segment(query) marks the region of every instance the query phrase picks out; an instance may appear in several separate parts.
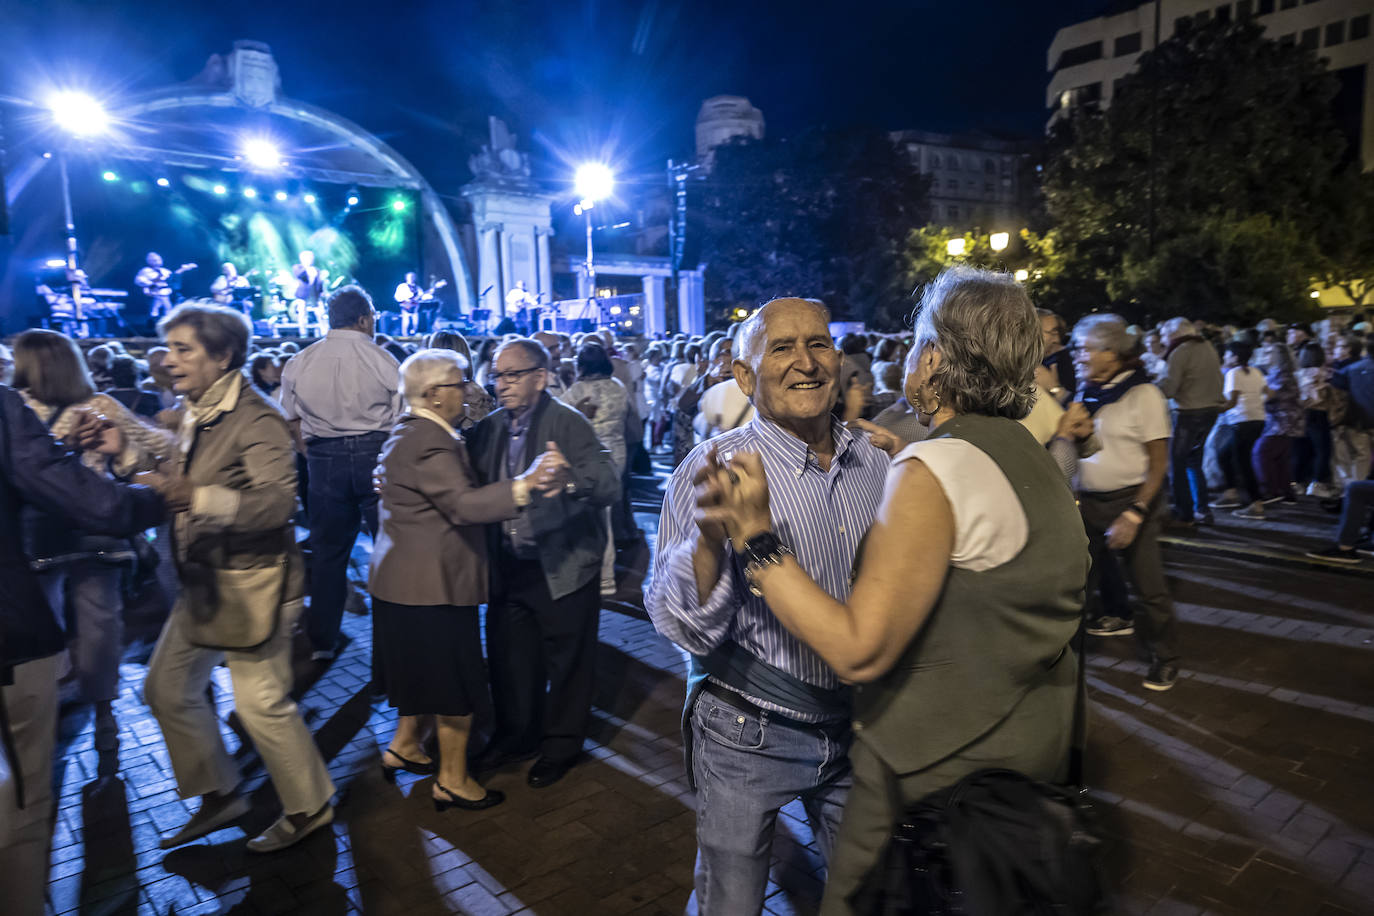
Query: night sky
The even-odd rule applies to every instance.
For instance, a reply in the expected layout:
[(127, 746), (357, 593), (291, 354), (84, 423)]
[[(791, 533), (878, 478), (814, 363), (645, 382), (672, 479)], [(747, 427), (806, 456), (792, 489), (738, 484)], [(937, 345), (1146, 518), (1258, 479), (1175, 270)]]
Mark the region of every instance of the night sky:
[(992, 0), (819, 3), (731, 0), (579, 0), (575, 2), (494, 2), (238, 0), (223, 3), (6, 0), (0, 13), (0, 79), (5, 93), (40, 97), (47, 81), (81, 84), (118, 93), (192, 78), (211, 53), (228, 51), (236, 38), (268, 42), (280, 66), (285, 94), (335, 110), (387, 139), (420, 168), (441, 193), (452, 194), (468, 177), (466, 159), (486, 137), (486, 114), (503, 116), (534, 155), (540, 176), (555, 181), (566, 171), (562, 163), (604, 153), (628, 180), (661, 182), (666, 158), (691, 156), (693, 119), (703, 98), (724, 93), (745, 95), (763, 111), (772, 135), (814, 125), (953, 130), (985, 128), (1034, 134), (1044, 126), (1045, 52), (1057, 27), (1100, 11), (1104, 0)]

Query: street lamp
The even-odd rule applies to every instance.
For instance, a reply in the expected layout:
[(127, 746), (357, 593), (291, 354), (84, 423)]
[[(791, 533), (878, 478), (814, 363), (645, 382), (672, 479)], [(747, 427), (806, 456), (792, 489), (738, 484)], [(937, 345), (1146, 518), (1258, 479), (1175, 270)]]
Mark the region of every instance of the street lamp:
[[(52, 94), (47, 101), (47, 106), (56, 125), (72, 137), (93, 137), (104, 133), (109, 128), (109, 118), (101, 103), (88, 94), (74, 91), (60, 91)], [(84, 319), (81, 295), (81, 284), (78, 279), (78, 248), (65, 150), (59, 148), (57, 155), (64, 214), (67, 250), (66, 263), (71, 286), (71, 297), (73, 305), (73, 314), (79, 328)]]
[(961, 237), (948, 239), (946, 246), (947, 252), (950, 257), (961, 257), (965, 255), (966, 251), (966, 240)]
[(1009, 244), (1009, 233), (1005, 232), (994, 232), (989, 237), (990, 248), (995, 252), (1000, 252), (1006, 249)]
[(596, 294), (596, 284), (593, 248), (593, 230), (590, 212), (597, 201), (607, 199), (614, 189), (614, 175), (609, 167), (600, 163), (587, 163), (578, 168), (574, 177), (574, 188), (581, 200), (574, 208), (574, 213), (585, 216), (586, 256), (585, 268), (588, 290), (588, 298), (594, 298)]

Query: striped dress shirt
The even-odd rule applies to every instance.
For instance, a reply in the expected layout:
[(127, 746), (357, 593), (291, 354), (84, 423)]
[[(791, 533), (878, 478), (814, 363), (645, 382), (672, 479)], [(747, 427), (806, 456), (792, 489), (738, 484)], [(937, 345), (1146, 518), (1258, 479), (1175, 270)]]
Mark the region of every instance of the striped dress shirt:
[[(739, 563), (728, 546), (719, 581), (709, 595), (698, 596), (692, 558), (698, 536), (692, 478), (706, 462), (707, 449), (715, 447), (723, 461), (734, 452), (760, 453), (768, 482), (773, 530), (794, 553), (799, 564), (823, 590), (841, 602), (848, 599), (856, 550), (874, 520), (882, 497), (889, 461), (887, 455), (837, 421), (832, 426), (836, 453), (828, 471), (822, 469), (815, 454), (804, 442), (759, 416), (744, 426), (725, 433), (694, 449), (671, 476), (663, 505), (651, 581), (645, 586), (646, 605), (656, 630), (689, 653), (704, 656), (729, 639), (758, 658), (810, 684), (833, 690), (841, 684), (835, 674), (816, 653), (787, 631), (759, 597), (750, 592)], [(756, 705), (797, 718), (806, 718), (759, 697), (747, 696)]]

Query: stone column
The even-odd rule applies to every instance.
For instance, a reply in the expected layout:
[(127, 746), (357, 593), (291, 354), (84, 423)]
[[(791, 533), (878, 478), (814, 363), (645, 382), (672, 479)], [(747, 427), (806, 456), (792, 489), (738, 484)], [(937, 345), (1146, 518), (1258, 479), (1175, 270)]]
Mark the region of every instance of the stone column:
[(679, 330), (688, 334), (704, 334), (705, 322), (704, 284), (700, 273), (683, 271), (679, 276)]
[(491, 310), (493, 316), (504, 316), (504, 303), (497, 291), (499, 267), (497, 244), (496, 224), (487, 223), (479, 226), (480, 238), (478, 285), (478, 292), (480, 296), (480, 307)]
[(546, 306), (553, 301), (552, 276), (552, 269), (549, 250), (549, 240), (552, 230), (547, 228), (536, 228), (536, 246), (538, 265), (537, 271), (539, 287), (538, 292), (544, 296), (543, 302)]
[(501, 264), (499, 294), (501, 300), (504, 305), (506, 293), (514, 286), (514, 279), (511, 274), (510, 231), (503, 224), (499, 240), (499, 249), (501, 257)]
[(644, 326), (645, 336), (650, 337), (659, 332), (667, 332), (666, 315), (665, 280), (664, 276), (646, 275), (641, 278), (644, 297)]

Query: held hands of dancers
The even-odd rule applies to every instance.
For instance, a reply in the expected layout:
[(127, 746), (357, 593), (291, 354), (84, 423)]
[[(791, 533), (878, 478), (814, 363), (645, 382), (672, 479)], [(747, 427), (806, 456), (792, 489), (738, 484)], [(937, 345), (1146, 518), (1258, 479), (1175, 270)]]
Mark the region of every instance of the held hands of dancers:
[(186, 511), (190, 508), (194, 489), (189, 479), (176, 472), (167, 463), (155, 470), (136, 474), (133, 482), (152, 488), (162, 496), (169, 512), (178, 513)]
[(81, 451), (92, 451), (108, 457), (117, 456), (123, 450), (125, 442), (122, 430), (106, 417), (96, 411), (88, 409), (80, 409), (76, 426), (67, 438), (69, 445)]
[(707, 462), (694, 478), (697, 507), (694, 519), (705, 539), (718, 544), (728, 537), (737, 553), (752, 536), (770, 531), (772, 527), (767, 480), (760, 455), (752, 452), (727, 453), (723, 456), (713, 448), (707, 452)]
[(546, 444), (546, 451), (537, 456), (520, 479), (524, 480), (531, 489), (547, 498), (564, 490), (572, 481), (571, 466), (555, 442), (549, 440)]

